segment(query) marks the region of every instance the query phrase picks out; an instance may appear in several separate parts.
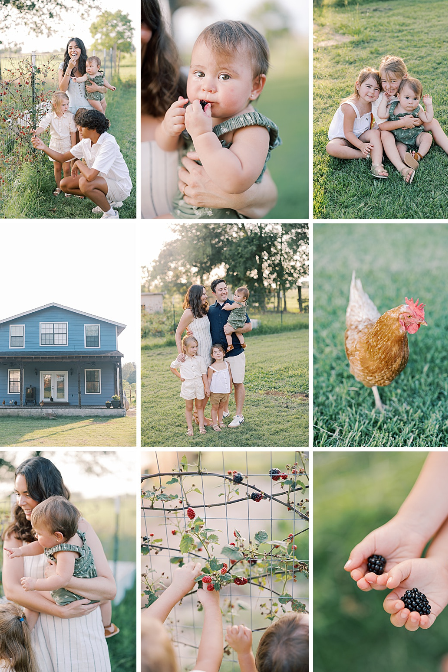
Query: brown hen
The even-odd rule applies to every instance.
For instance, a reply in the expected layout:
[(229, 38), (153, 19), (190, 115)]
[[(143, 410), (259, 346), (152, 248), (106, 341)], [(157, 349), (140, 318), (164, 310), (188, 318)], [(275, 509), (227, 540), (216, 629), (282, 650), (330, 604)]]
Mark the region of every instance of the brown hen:
[(407, 333), (416, 333), (421, 325), (426, 325), (424, 317), (424, 305), (407, 298), (405, 303), (381, 315), (367, 294), (363, 290), (361, 281), (355, 277), (355, 271), (353, 273), (350, 290), (350, 296), (346, 314), (345, 350), (350, 364), (350, 371), (356, 379), (373, 390), (377, 409), (384, 412), (384, 407), (380, 399), (377, 386), (387, 386), (400, 374), (408, 362), (409, 352)]

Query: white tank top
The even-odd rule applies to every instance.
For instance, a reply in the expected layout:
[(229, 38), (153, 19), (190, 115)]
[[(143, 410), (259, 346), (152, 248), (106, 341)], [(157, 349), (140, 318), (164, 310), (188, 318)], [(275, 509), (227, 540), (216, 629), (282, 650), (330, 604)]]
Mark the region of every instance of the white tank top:
[(230, 384), (229, 365), (226, 361), (226, 369), (216, 370), (211, 364), (210, 367), (214, 372), (213, 374), (210, 386), (210, 391), (215, 393), (224, 394), (230, 393)]
[[(354, 121), (353, 132), (358, 138), (363, 133), (371, 128), (372, 117), (372, 113), (369, 112), (361, 116), (355, 104), (351, 99), (342, 104), (349, 104), (354, 110), (356, 114), (356, 117)], [(336, 112), (331, 122), (328, 134), (329, 139), (331, 140), (335, 138), (345, 138), (344, 131), (344, 115), (340, 106)]]

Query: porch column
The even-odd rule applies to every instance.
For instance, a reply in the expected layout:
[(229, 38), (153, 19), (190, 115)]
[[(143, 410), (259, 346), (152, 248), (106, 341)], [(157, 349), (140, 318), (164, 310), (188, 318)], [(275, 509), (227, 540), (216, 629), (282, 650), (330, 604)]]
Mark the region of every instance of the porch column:
[(118, 364), (118, 380), (119, 388), (120, 404), (122, 408), (123, 406), (123, 390), (122, 369), (122, 364), (121, 359), (120, 357)]
[(77, 367), (77, 371), (78, 391), (78, 405), (80, 409), (81, 407), (81, 378), (80, 369), (80, 365), (78, 362)]
[(19, 366), (20, 364), (20, 406), (23, 407), (23, 400), (24, 380), (24, 367), (23, 362), (20, 361)]

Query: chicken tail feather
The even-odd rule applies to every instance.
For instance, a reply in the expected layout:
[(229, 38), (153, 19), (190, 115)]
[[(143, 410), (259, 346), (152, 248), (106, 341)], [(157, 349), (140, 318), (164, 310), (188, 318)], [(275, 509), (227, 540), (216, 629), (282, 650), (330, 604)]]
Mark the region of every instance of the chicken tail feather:
[(353, 271), (350, 289), (350, 295), (349, 302), (346, 313), (346, 324), (348, 328), (355, 326), (361, 327), (374, 322), (380, 317), (380, 313), (373, 302), (368, 295), (363, 289), (361, 280), (356, 278), (356, 273)]

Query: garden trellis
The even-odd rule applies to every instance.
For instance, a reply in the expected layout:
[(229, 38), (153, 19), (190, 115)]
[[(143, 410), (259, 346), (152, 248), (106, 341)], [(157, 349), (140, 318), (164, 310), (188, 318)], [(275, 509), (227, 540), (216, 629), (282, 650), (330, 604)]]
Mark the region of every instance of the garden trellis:
[[(200, 454), (196, 465), (192, 456), (165, 452), (154, 455), (155, 473), (142, 474), (142, 582), (143, 608), (149, 606), (171, 581), (171, 576), (176, 567), (190, 560), (201, 561), (202, 572), (197, 581), (200, 587), (205, 576), (220, 592), (224, 623), (243, 623), (253, 631), (254, 651), (264, 630), (277, 618), (287, 611), (305, 612), (308, 589), (308, 477), (306, 456), (300, 452), (228, 452), (224, 453), (208, 452)], [(190, 669), (196, 658), (201, 634), (202, 617), (197, 613), (196, 587), (173, 611), (167, 622), (182, 670)], [(226, 646), (221, 671), (232, 672), (239, 669), (235, 653)], [(171, 458), (170, 470), (162, 463)]]

